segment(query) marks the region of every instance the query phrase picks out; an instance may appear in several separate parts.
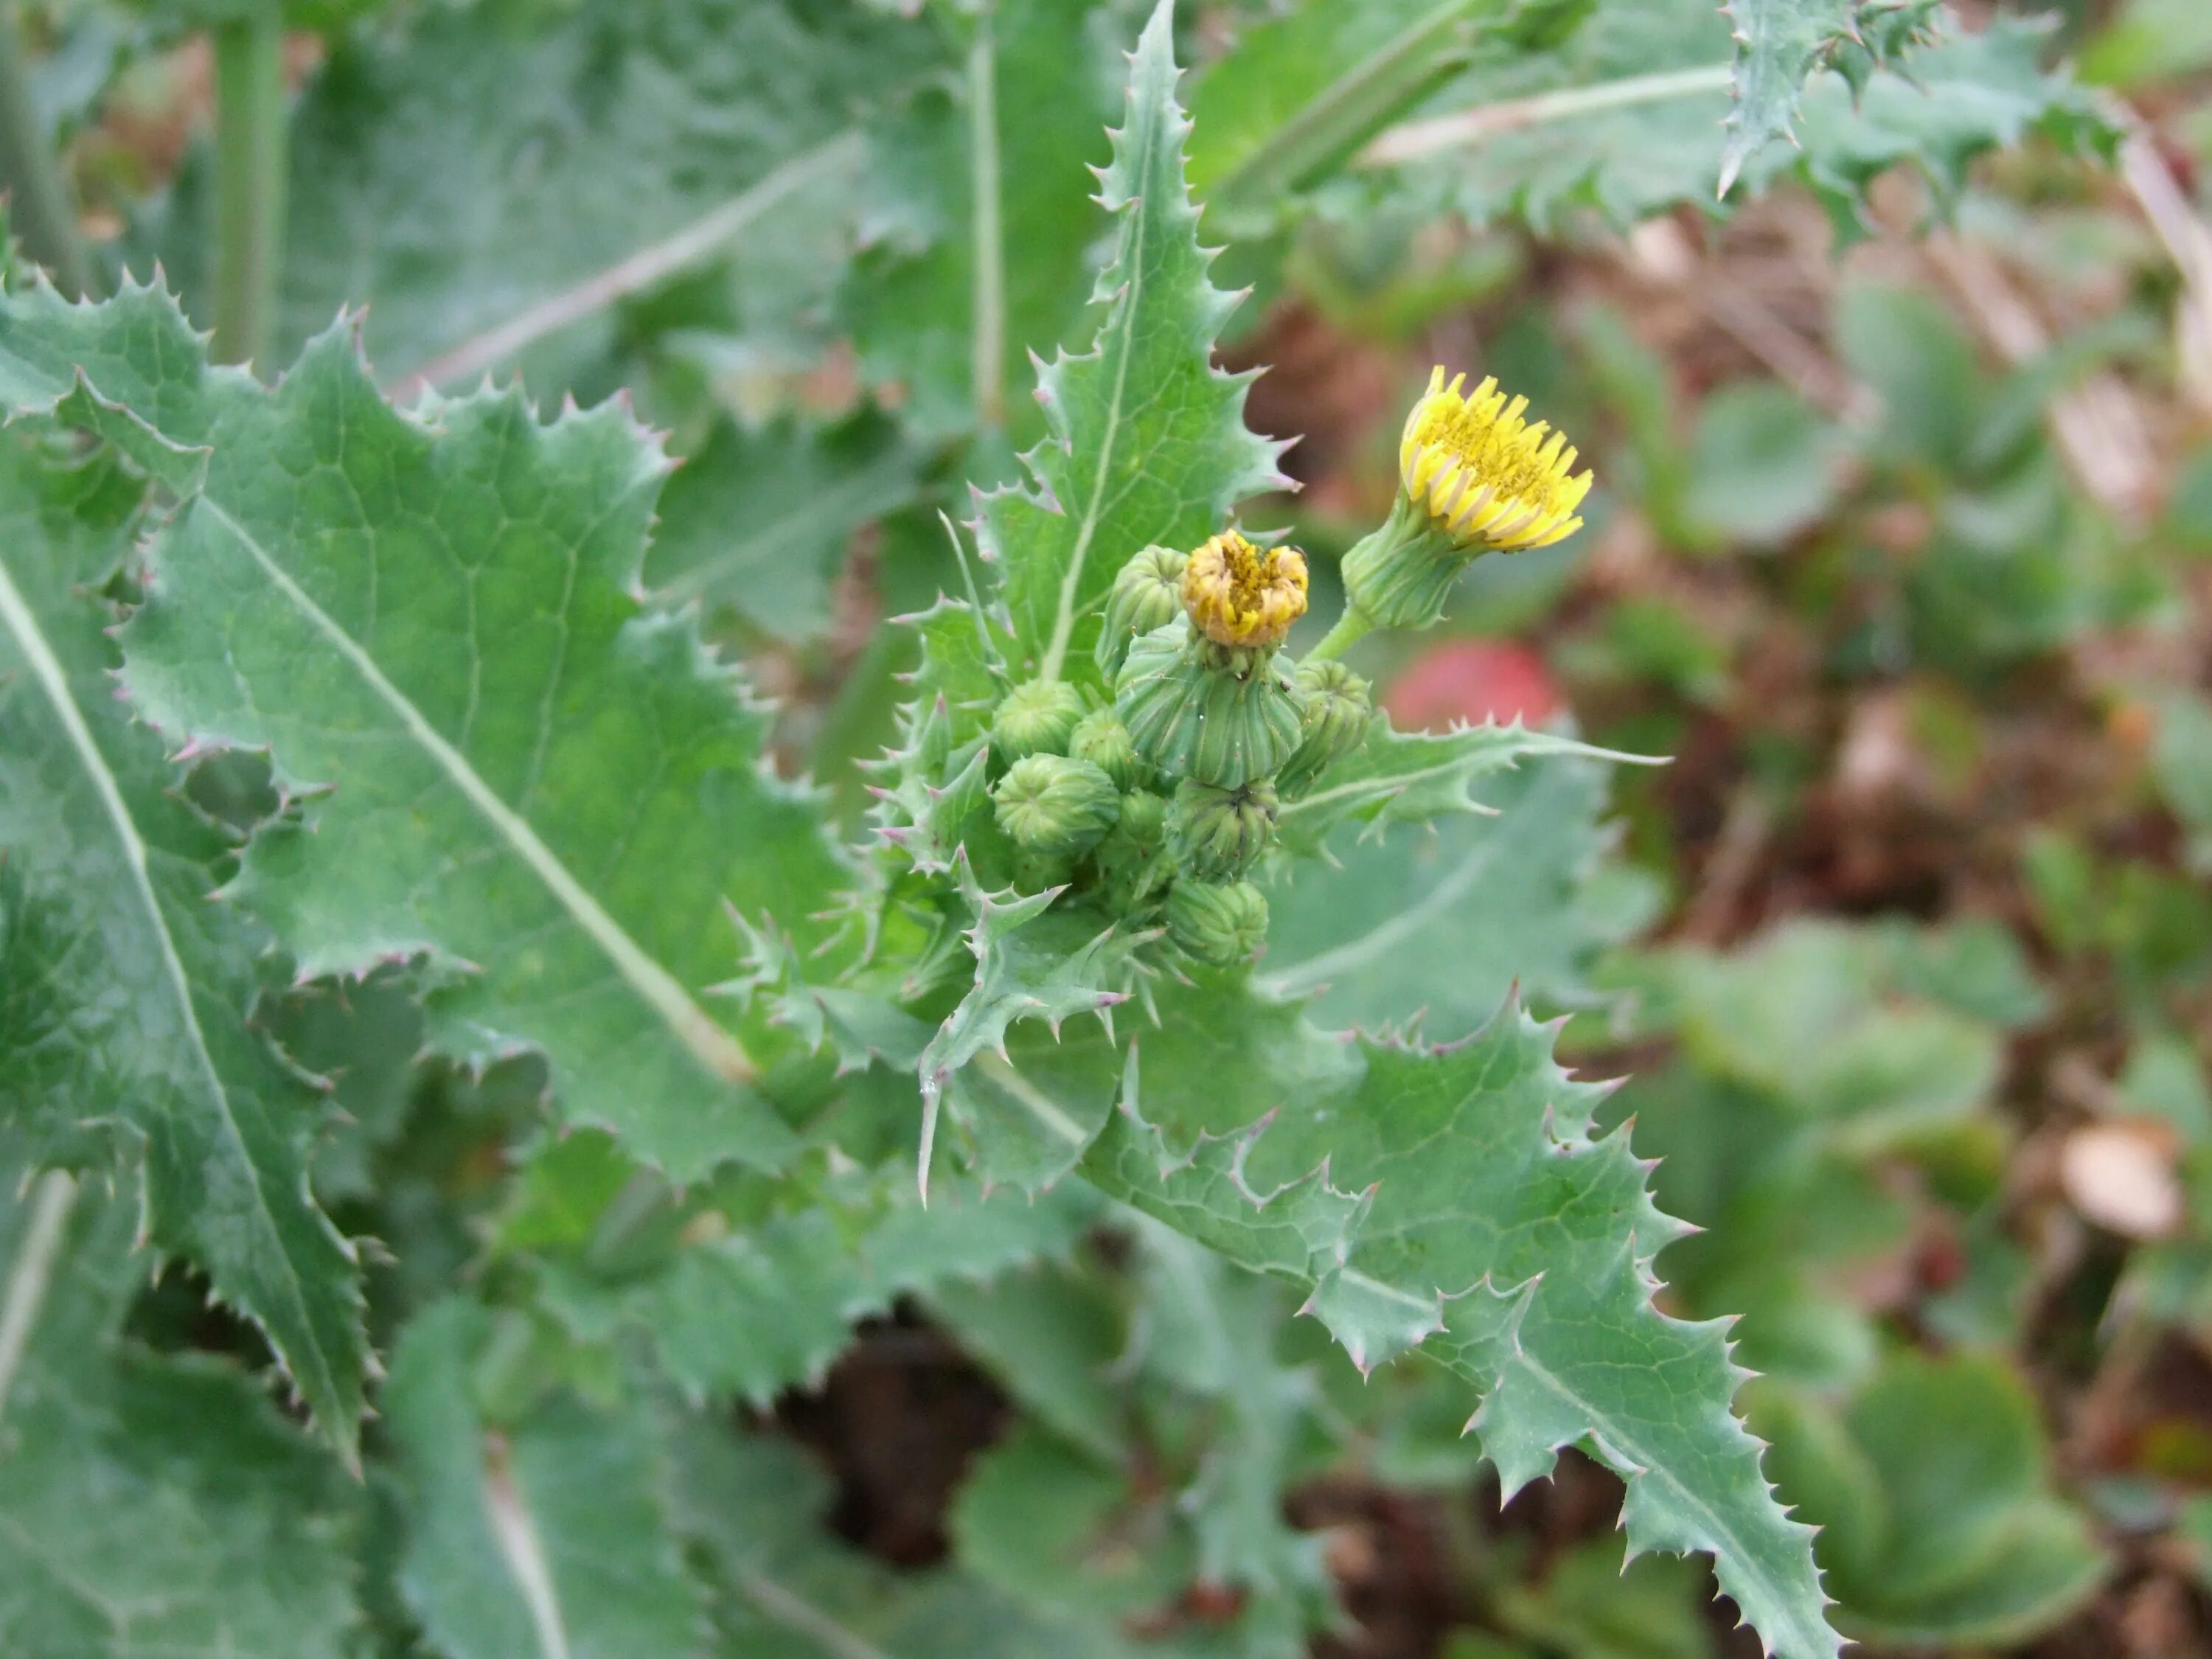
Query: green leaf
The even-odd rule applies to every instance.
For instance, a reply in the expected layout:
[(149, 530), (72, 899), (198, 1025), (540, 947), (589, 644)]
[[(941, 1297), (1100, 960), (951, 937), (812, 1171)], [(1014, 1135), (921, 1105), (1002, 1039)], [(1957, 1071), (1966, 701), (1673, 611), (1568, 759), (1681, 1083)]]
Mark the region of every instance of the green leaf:
[(1981, 1107), (1998, 1079), (2002, 1041), (1992, 1024), (1941, 1005), (1899, 999), (1912, 985), (1914, 944), (1885, 930), (1799, 918), (1727, 954), (1678, 947), (1655, 959), (1653, 985), (1662, 1000), (1657, 1013), (1678, 1030), (1687, 1050), (1711, 1071), (1770, 1092), (1821, 1122), (1838, 1143), (1875, 1151), (1933, 1127), (1957, 1122)]
[(981, 1456), (961, 1489), (951, 1520), (960, 1566), (1005, 1595), (1037, 1612), (1131, 1621), (1157, 1615), (1191, 1583), (1193, 1545), (1187, 1533), (1154, 1504), (1135, 1514), (1132, 1483), (1115, 1459), (1102, 1463), (1097, 1454), (1025, 1422)]
[[(1605, 1090), (1571, 1081), (1552, 1059), (1550, 1032), (1510, 1008), (1468, 1043), (1443, 1049), (1360, 1042), (1358, 1069), (1285, 1091), (1221, 1067), (1206, 1074), (1213, 1115), (1172, 1113), (1169, 1095), (1141, 1094), (1146, 1128), (1127, 1105), (1083, 1166), (1098, 1185), (1240, 1261), (1307, 1285), (1312, 1310), (1363, 1367), (1424, 1343), (1484, 1392), (1473, 1426), (1510, 1492), (1548, 1470), (1559, 1446), (1584, 1443), (1630, 1483), (1624, 1519), (1632, 1549), (1713, 1552), (1720, 1583), (1773, 1649), (1795, 1659), (1835, 1655), (1806, 1528), (1785, 1517), (1761, 1475), (1758, 1446), (1729, 1413), (1741, 1380), (1720, 1326), (1676, 1322), (1653, 1307), (1650, 1258), (1685, 1231), (1656, 1209), (1624, 1135), (1592, 1138), (1592, 1114)], [(1224, 986), (1163, 1009), (1168, 1022), (1218, 1028), (1254, 1016)], [(1228, 1114), (1260, 1121), (1232, 1155), (1206, 1138)], [(1188, 1165), (1163, 1166), (1160, 1148), (1187, 1148)]]
[[(1581, 207), (1626, 225), (1685, 203), (1714, 212), (1722, 157), (1714, 131), (1730, 112), (1729, 28), (1709, 0), (1599, 0), (1589, 21), (1558, 51), (1486, 59), (1439, 100), (1442, 111), (1388, 132), (1360, 157), (1366, 167), (1402, 169), (1386, 187), (1457, 211), (1476, 224), (1511, 217), (1551, 230)], [(1956, 196), (1972, 157), (2039, 132), (2069, 148), (2108, 147), (2112, 131), (2085, 91), (2041, 64), (2042, 32), (2034, 22), (2001, 14), (1979, 33), (1959, 34), (1912, 55), (1909, 76), (1879, 70), (1857, 93), (1842, 74), (1820, 74), (1805, 91), (1797, 147), (1770, 144), (1744, 159), (1742, 182), (1760, 190), (1785, 177), (1802, 179), (1820, 195), (1840, 225), (1855, 226), (1863, 193), (1876, 176), (1900, 163), (1919, 168), (1943, 199)], [(1373, 187), (1353, 179), (1322, 192), (1332, 211), (1357, 212)]]
[[(970, 1189), (939, 1194), (929, 1208), (893, 1203), (873, 1224), (855, 1223), (818, 1207), (772, 1218), (683, 1249), (661, 1271), (617, 1291), (621, 1307), (655, 1345), (665, 1373), (695, 1400), (739, 1400), (763, 1408), (788, 1387), (817, 1384), (860, 1321), (887, 1313), (899, 1297), (985, 1282), (1022, 1264), (1066, 1256), (1091, 1226), (1096, 1196), (1074, 1188), (1030, 1200), (1012, 1192), (985, 1198)], [(575, 1306), (574, 1294), (555, 1290), (556, 1305)]]
[(1192, 183), (1232, 229), (1263, 228), (1285, 198), (1310, 184), (1470, 61), (1479, 37), (1516, 9), (1506, 0), (1313, 0), (1298, 8), (1252, 22), (1199, 82), (1191, 102), (1195, 127), (1188, 162)]
[(737, 1434), (723, 1425), (689, 1419), (675, 1425), (672, 1438), (679, 1475), (678, 1515), (683, 1529), (714, 1575), (718, 1591), (717, 1619), (726, 1651), (756, 1659), (819, 1659), (823, 1656), (966, 1655), (967, 1659), (1122, 1659), (1139, 1652), (1175, 1659), (1175, 1648), (1128, 1644), (1103, 1622), (1094, 1624), (1065, 1610), (1040, 1613), (953, 1570), (896, 1572), (844, 1547), (817, 1523), (830, 1503), (825, 1480), (803, 1452), (787, 1443)]
[(1780, 544), (1821, 520), (1834, 498), (1847, 446), (1843, 432), (1784, 386), (1755, 381), (1718, 388), (1699, 404), (1690, 452), (1690, 479), (1681, 506), (1686, 517), (1705, 533), (1761, 547)]
[(1118, 104), (1122, 58), (1111, 30), (1126, 8), (1068, 3), (1066, 0), (1000, 0), (969, 15), (952, 7), (932, 9), (928, 19), (948, 33), (946, 58), (960, 54), (960, 70), (927, 87), (890, 121), (875, 152), (873, 218), (886, 222), (860, 259), (842, 301), (866, 375), (902, 388), (901, 419), (923, 433), (996, 429), (1035, 417), (1009, 408), (1008, 366), (1064, 338), (1092, 295), (1096, 223), (1085, 194), (1093, 167), (1108, 155), (1102, 132)]
[(1983, 1646), (2022, 1641), (2060, 1621), (2094, 1592), (2111, 1565), (2081, 1513), (2051, 1493), (2048, 1447), (2033, 1397), (2010, 1366), (1997, 1358), (1960, 1356), (1941, 1360), (1906, 1353), (1890, 1359), (1834, 1416), (1813, 1401), (1785, 1394), (1761, 1405), (1756, 1419), (1776, 1436), (1774, 1464), (1784, 1490), (1823, 1530), (1820, 1552), (1850, 1627), (1873, 1641)]
[(653, 1413), (635, 1400), (599, 1405), (563, 1390), (544, 1400), (519, 1423), (489, 1420), (474, 1378), (494, 1322), (487, 1310), (457, 1300), (432, 1307), (412, 1320), (395, 1352), (382, 1405), (404, 1476), (408, 1547), (400, 1583), (434, 1650), (447, 1659), (635, 1659), (637, 1655), (705, 1655), (709, 1643), (702, 1595), (684, 1572), (669, 1510), (668, 1482)]
[(30, 1134), (40, 1163), (88, 1168), (119, 1152), (140, 1168), (149, 1244), (205, 1266), (217, 1296), (261, 1326), (289, 1378), (334, 1445), (354, 1457), (368, 1359), (355, 1253), (308, 1195), (305, 1148), (324, 1114), (316, 1091), (247, 1023), (280, 967), (234, 906), (208, 902), (235, 858), (234, 838), (182, 801), (158, 738), (131, 724), (114, 696), (113, 611), (98, 597), (130, 552), (143, 487), (105, 456), (72, 464), (21, 428), (0, 438), (0, 1056), (7, 1119)]
[[(394, 23), (342, 38), (293, 111), (283, 292), (274, 331), (277, 360), (290, 356), (343, 305), (371, 305), (370, 343), (395, 384), (467, 385), (541, 339), (580, 326), (605, 327), (610, 306), (739, 248), (764, 259), (791, 234), (793, 216), (834, 210), (848, 246), (867, 149), (868, 102), (882, 106), (935, 60), (929, 32), (878, 7), (814, 8), (794, 0), (707, 0), (643, 8), (617, 0), (555, 9), (526, 5), (407, 8)], [(200, 225), (208, 171), (191, 174), (157, 248), (189, 295), (204, 293), (210, 261)], [(784, 275), (784, 310), (826, 299), (842, 272), (803, 269)]]
[[(1128, 952), (1129, 940), (1092, 915), (1052, 910), (1058, 888), (1025, 896), (986, 893), (968, 872), (963, 857), (957, 868), (965, 900), (975, 919), (965, 939), (976, 963), (973, 986), (933, 1036), (918, 1061), (926, 1110), (919, 1161), (921, 1190), (927, 1191), (937, 1114), (949, 1086), (981, 1057), (979, 1079), (951, 1099), (957, 1121), (987, 1114), (1042, 1133), (1042, 1146), (1006, 1145), (1005, 1138), (980, 1133), (978, 1176), (988, 1182), (1012, 1178), (1033, 1189), (1056, 1177), (1079, 1159), (1109, 1108), (1115, 1067), (1109, 1043), (1078, 1052), (1097, 1062), (1084, 1069), (1096, 1075), (1103, 1064), (1105, 1085), (1075, 1116), (1064, 1105), (1073, 1091), (1036, 1089), (1034, 1066), (1018, 1065), (1009, 1052), (1010, 1028), (1018, 1021), (1042, 1023), (1059, 1046), (1061, 1022), (1080, 1014), (1097, 1014), (1103, 1022), (1127, 994), (1111, 983)], [(1036, 1052), (1039, 1034), (1033, 1026), (1021, 1035)]]
[(274, 1407), (261, 1386), (229, 1364), (205, 1356), (158, 1356), (117, 1340), (116, 1327), (148, 1264), (131, 1250), (136, 1206), (52, 1172), (25, 1187), (21, 1158), (9, 1158), (15, 1174), (0, 1189), (0, 1641), (11, 1654), (84, 1659), (166, 1659), (167, 1655), (219, 1653), (243, 1659), (338, 1659), (355, 1651), (352, 1544), (357, 1498), (337, 1463), (310, 1443)]
[(1720, 10), (1730, 21), (1735, 48), (1731, 94), (1736, 106), (1727, 118), (1728, 137), (1722, 158), (1719, 191), (1724, 197), (1747, 158), (1772, 141), (1790, 137), (1804, 82), (1834, 46), (1852, 30), (1856, 0), (1726, 0)]
[(1508, 1589), (1496, 1613), (1506, 1627), (1537, 1644), (1540, 1651), (1571, 1654), (1577, 1659), (1705, 1659), (1713, 1648), (1711, 1631), (1697, 1607), (1699, 1575), (1687, 1563), (1647, 1556), (1625, 1562), (1620, 1540), (1602, 1538), (1578, 1547), (1560, 1559), (1537, 1588)]
[(1468, 1034), (1487, 1020), (1516, 983), (1533, 1002), (1583, 1006), (1598, 1000), (1588, 977), (1597, 950), (1629, 934), (1643, 921), (1649, 892), (1631, 871), (1600, 868), (1613, 837), (1600, 826), (1605, 803), (1605, 768), (1566, 756), (1502, 775), (1484, 789), (1498, 816), (1454, 813), (1429, 826), (1340, 827), (1325, 842), (1326, 861), (1293, 865), (1271, 887), (1269, 942), (1256, 982), (1267, 995), (1310, 1001), (1312, 1017), (1326, 1024), (1376, 1030), (1419, 1015), (1429, 1036), (1449, 1041)]
[(1279, 843), (1291, 853), (1316, 854), (1341, 825), (1356, 823), (1376, 830), (1394, 823), (1422, 823), (1454, 816), (1490, 812), (1473, 794), (1474, 785), (1492, 775), (1516, 766), (1523, 757), (1573, 756), (1633, 763), (1645, 758), (1595, 748), (1568, 737), (1514, 725), (1469, 726), (1443, 733), (1398, 732), (1379, 714), (1362, 745), (1327, 769), (1310, 790), (1284, 807), (1278, 825)]
[(755, 433), (725, 417), (715, 423), (701, 446), (684, 458), (662, 492), (657, 527), (644, 572), (647, 586), (658, 600), (672, 606), (696, 600), (709, 608), (728, 607), (770, 635), (794, 641), (813, 638), (830, 626), (830, 593), (855, 531), (917, 497), (920, 491), (919, 458), (888, 418), (870, 410), (828, 428), (810, 428), (787, 418)]
[[(1117, 1285), (1101, 1273), (1054, 1261), (984, 1280), (952, 1279), (935, 1285), (925, 1296), (932, 1322), (944, 1328), (1025, 1408), (1084, 1457), (1118, 1469), (1133, 1455), (1122, 1362), (1128, 1337)], [(1054, 1194), (1091, 1190), (1079, 1182), (1065, 1182)]]
[(1212, 365), (1212, 343), (1237, 299), (1214, 288), (1206, 276), (1212, 256), (1197, 240), (1198, 216), (1183, 181), (1181, 155), (1190, 125), (1174, 100), (1178, 71), (1172, 58), (1173, 0), (1160, 0), (1132, 58), (1127, 113), (1102, 181), (1100, 203), (1117, 216), (1114, 258), (1097, 284), (1106, 309), (1093, 351), (1079, 357), (1062, 354), (1038, 372), (1049, 435), (1025, 457), (1036, 486), (1000, 491), (982, 500), (979, 537), (987, 556), (1000, 563), (1018, 663), (1045, 679), (1089, 675), (1097, 607), (1124, 560), (1150, 543), (1190, 548), (1219, 529), (1237, 501), (1281, 482), (1273, 463), (1283, 447), (1252, 435), (1242, 421), (1248, 374), (1229, 374)]
[(732, 1157), (773, 1164), (793, 1139), (754, 1085), (759, 1065), (698, 1000), (740, 965), (739, 937), (723, 913), (777, 914), (802, 935), (847, 878), (808, 793), (775, 781), (761, 758), (768, 720), (685, 622), (640, 606), (635, 584), (664, 460), (625, 414), (611, 406), (541, 424), (519, 396), (486, 394), (398, 414), (375, 392), (347, 330), (325, 334), (272, 392), (238, 372), (213, 371), (169, 299), (135, 287), (100, 307), (68, 307), (46, 289), (8, 299), (0, 313), (0, 387), (53, 386), (72, 364), (101, 401), (127, 413), (137, 448), (207, 447), (207, 478), (151, 548), (149, 596), (125, 631), (125, 680), (140, 710), (165, 730), (207, 747), (264, 749), (305, 820), (258, 836), (231, 891), (268, 919), (304, 974), (361, 973), (387, 957), (427, 954), (443, 981), (428, 1000), (430, 1042), (478, 1066), (526, 1046), (544, 1051), (568, 1120), (610, 1126), (679, 1180)]

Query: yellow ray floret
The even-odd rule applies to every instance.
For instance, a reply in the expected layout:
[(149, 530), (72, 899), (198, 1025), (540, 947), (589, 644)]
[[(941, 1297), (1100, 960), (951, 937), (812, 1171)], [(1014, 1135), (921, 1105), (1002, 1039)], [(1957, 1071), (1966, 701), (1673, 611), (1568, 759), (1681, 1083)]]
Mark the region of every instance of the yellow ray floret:
[(1401, 438), (1400, 472), (1407, 496), (1460, 546), (1517, 550), (1551, 545), (1570, 535), (1583, 523), (1576, 514), (1593, 483), (1590, 471), (1571, 477), (1578, 452), (1546, 422), (1526, 422), (1526, 398), (1508, 398), (1488, 377), (1469, 394), (1461, 394), (1465, 375), (1455, 375), (1448, 386), (1440, 366), (1433, 370), (1428, 391), (1411, 411)]
[(1263, 550), (1232, 531), (1211, 538), (1192, 555), (1182, 574), (1181, 592), (1185, 609), (1193, 623), (1217, 644), (1233, 647), (1267, 647), (1279, 644), (1307, 607), (1308, 571), (1304, 554), (1293, 549)]

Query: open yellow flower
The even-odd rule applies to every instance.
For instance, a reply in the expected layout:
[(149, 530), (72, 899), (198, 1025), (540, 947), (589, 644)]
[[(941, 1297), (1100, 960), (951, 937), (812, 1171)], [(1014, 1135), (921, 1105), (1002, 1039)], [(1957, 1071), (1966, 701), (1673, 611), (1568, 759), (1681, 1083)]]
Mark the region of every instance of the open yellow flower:
[(1433, 370), (1428, 391), (1411, 411), (1401, 441), (1401, 475), (1407, 495), (1460, 547), (1516, 551), (1552, 545), (1582, 526), (1577, 512), (1592, 484), (1592, 472), (1572, 473), (1578, 452), (1545, 422), (1526, 422), (1527, 398), (1508, 397), (1487, 377), (1471, 393), (1462, 394), (1465, 374), (1455, 374), (1447, 386), (1441, 366)]
[(1546, 422), (1528, 423), (1525, 398), (1507, 398), (1492, 378), (1463, 394), (1464, 374), (1446, 380), (1440, 366), (1409, 415), (1401, 439), (1401, 487), (1388, 520), (1348, 551), (1342, 563), (1347, 602), (1346, 614), (1314, 652), (1331, 658), (1373, 627), (1420, 628), (1435, 624), (1469, 562), (1488, 550), (1518, 551), (1555, 544), (1583, 526), (1577, 511), (1593, 483), (1591, 472), (1573, 473), (1577, 452)]
[(1182, 600), (1194, 626), (1218, 645), (1237, 647), (1268, 647), (1279, 644), (1307, 608), (1308, 572), (1304, 556), (1295, 549), (1260, 549), (1233, 531), (1211, 538), (1193, 553), (1182, 575)]

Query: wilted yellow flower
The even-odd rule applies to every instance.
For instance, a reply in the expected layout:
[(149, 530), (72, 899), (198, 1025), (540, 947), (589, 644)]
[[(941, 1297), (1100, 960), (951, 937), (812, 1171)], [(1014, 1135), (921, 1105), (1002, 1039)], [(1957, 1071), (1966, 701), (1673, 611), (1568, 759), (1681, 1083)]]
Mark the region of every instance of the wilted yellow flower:
[(1191, 622), (1209, 639), (1224, 647), (1265, 647), (1279, 644), (1307, 608), (1308, 572), (1304, 554), (1293, 549), (1262, 550), (1233, 531), (1213, 537), (1192, 554), (1182, 576), (1182, 599)]
[(1591, 471), (1571, 476), (1578, 452), (1545, 422), (1526, 422), (1527, 398), (1507, 398), (1490, 377), (1463, 396), (1464, 374), (1455, 375), (1448, 386), (1441, 366), (1433, 370), (1428, 391), (1411, 411), (1401, 441), (1401, 475), (1407, 495), (1459, 546), (1515, 551), (1551, 545), (1582, 526), (1577, 511), (1593, 483)]

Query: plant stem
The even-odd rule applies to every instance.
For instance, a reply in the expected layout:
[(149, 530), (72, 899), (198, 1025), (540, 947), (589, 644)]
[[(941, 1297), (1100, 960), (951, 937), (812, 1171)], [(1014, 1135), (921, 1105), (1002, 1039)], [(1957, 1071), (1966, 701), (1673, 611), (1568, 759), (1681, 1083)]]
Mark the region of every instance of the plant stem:
[(216, 262), (214, 356), (220, 362), (251, 364), (265, 352), (272, 327), (284, 209), (287, 164), (282, 26), (273, 4), (249, 21), (220, 24), (214, 32), (216, 102)]
[(1308, 662), (1335, 659), (1372, 629), (1374, 623), (1354, 606), (1348, 605), (1331, 631), (1303, 659)]
[(1006, 422), (1005, 367), (1006, 331), (1001, 181), (995, 85), (995, 33), (993, 12), (988, 4), (976, 21), (976, 34), (969, 62), (969, 105), (970, 135), (973, 299), (971, 374), (976, 420), (985, 430), (1002, 429)]
[(78, 229), (70, 190), (47, 137), (29, 85), (27, 57), (15, 6), (0, 12), (0, 179), (10, 198), (14, 228), (30, 258), (46, 269), (58, 289), (73, 299), (88, 295), (94, 286), (94, 266)]
[(1406, 123), (1384, 132), (1359, 153), (1354, 164), (1365, 168), (1396, 165), (1448, 150), (1475, 145), (1498, 133), (1574, 118), (1606, 111), (1725, 91), (1730, 84), (1731, 65), (1722, 64), (1659, 72), (1558, 90)]

